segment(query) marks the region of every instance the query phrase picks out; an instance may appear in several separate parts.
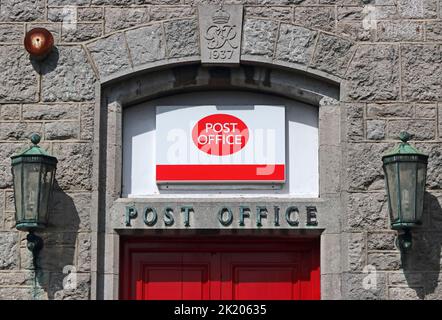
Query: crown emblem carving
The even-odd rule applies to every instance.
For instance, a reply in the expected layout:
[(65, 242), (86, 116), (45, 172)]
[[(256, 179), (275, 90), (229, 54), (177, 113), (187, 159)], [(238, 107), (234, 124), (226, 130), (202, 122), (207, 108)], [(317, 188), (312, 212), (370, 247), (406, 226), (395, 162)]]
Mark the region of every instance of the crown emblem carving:
[(224, 10), (223, 11), (222, 7), (219, 7), (216, 11), (212, 17), (212, 22), (216, 24), (227, 24), (230, 18), (230, 14)]

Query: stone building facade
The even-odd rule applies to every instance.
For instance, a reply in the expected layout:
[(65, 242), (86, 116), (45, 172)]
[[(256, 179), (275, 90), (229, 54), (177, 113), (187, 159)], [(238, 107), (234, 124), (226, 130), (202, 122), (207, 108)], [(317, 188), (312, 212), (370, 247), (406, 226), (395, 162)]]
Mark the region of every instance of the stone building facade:
[[(441, 255), (442, 237), (442, 50), (442, 0), (225, 0), (224, 4), (240, 5), (243, 10), (239, 63), (233, 66), (201, 65), (202, 47), (198, 6), (220, 3), (216, 0), (0, 0), (0, 299), (117, 299), (120, 285), (119, 252), (121, 236), (148, 235), (150, 231), (137, 220), (129, 226), (123, 222), (129, 205), (141, 212), (143, 204), (163, 206), (167, 199), (135, 199), (121, 197), (122, 112), (125, 106), (173, 93), (236, 88), (280, 95), (317, 106), (319, 111), (319, 199), (264, 198), (250, 201), (252, 207), (258, 202), (271, 206), (295, 201), (300, 207), (316, 204), (318, 212), (318, 227), (310, 227), (302, 214), (295, 236), (310, 234), (319, 238), (321, 245), (321, 299), (442, 299)], [(57, 181), (47, 230), (41, 233), (45, 246), (39, 257), (40, 270), (34, 271), (31, 254), (26, 247), (25, 234), (14, 229), (14, 207), (10, 157), (28, 145), (29, 135), (35, 132), (43, 136), (41, 145), (58, 158)], [(402, 254), (395, 245), (396, 232), (390, 230), (381, 156), (397, 142), (398, 132), (408, 130), (417, 148), (429, 154), (429, 162), (423, 226), (413, 233), (414, 241), (412, 252)], [(30, 58), (23, 45), (25, 32), (35, 27), (46, 27), (55, 37), (55, 48), (46, 60), (39, 62)], [(236, 205), (239, 199), (199, 200), (208, 213), (219, 207), (214, 201)], [(172, 201), (179, 206), (197, 201), (185, 195)], [(202, 223), (202, 229), (220, 228)], [(183, 227), (180, 232), (199, 232)]]

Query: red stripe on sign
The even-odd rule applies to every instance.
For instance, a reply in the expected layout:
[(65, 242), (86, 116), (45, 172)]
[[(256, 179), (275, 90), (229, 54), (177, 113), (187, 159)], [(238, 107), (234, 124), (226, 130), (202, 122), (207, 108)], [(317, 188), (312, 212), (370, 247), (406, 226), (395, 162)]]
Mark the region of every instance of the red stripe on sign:
[(256, 182), (285, 182), (285, 165), (281, 164), (272, 165), (250, 164), (232, 165), (156, 165), (156, 178), (157, 182), (187, 182), (196, 181), (205, 182), (224, 181), (222, 182), (230, 181), (235, 182), (239, 181), (243, 182), (247, 181)]

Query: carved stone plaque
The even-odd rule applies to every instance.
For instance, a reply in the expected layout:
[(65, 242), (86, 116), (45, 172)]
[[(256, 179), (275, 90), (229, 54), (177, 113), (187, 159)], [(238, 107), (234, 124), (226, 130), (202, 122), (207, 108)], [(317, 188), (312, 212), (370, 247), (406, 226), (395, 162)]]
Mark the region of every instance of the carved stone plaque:
[(219, 65), (238, 65), (240, 62), (240, 50), (243, 14), (243, 5), (205, 5), (198, 7), (200, 33), (201, 55), (201, 60), (202, 64)]

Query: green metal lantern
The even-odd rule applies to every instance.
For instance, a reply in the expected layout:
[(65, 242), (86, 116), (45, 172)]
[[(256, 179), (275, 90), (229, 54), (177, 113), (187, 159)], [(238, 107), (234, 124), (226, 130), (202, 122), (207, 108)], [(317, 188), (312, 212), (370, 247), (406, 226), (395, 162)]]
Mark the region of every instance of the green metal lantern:
[(12, 156), (12, 167), (14, 190), (16, 216), (16, 228), (19, 230), (32, 232), (38, 229), (47, 227), (48, 217), (49, 205), (54, 183), (56, 169), (57, 159), (49, 154), (37, 145), (40, 141), (40, 136), (34, 133), (31, 138), (33, 145), (20, 154)]
[(426, 180), (428, 157), (429, 156), (420, 152), (408, 143), (410, 136), (407, 132), (401, 132), (400, 137), (402, 142), (390, 152), (382, 157), (384, 171), (388, 198), (391, 228), (397, 230), (404, 230), (406, 234), (406, 240), (410, 242), (404, 244), (411, 247), (411, 236), (410, 229), (422, 224), (423, 204)]

